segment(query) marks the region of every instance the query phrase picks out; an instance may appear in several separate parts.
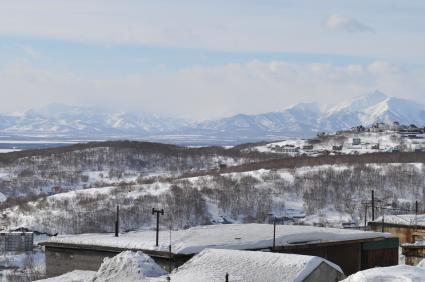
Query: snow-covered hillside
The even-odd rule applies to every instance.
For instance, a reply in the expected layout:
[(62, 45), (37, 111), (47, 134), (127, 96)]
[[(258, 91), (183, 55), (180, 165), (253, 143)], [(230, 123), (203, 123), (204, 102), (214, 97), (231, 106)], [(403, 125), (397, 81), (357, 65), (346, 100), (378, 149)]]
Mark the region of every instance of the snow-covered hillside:
[[(350, 165), (303, 167), (292, 169), (262, 170), (193, 177), (145, 184), (131, 184), (102, 188), (96, 188), (58, 194), (26, 203), (19, 203), (4, 210), (1, 223), (3, 228), (12, 229), (23, 227), (44, 232), (65, 234), (76, 233), (113, 232), (116, 205), (120, 205), (121, 231), (152, 227), (156, 218), (151, 215), (152, 208), (164, 208), (166, 212), (161, 222), (165, 228), (173, 227), (177, 229), (204, 224), (268, 222), (271, 214), (282, 219), (285, 224), (295, 224), (318, 225), (340, 227), (343, 222), (362, 225), (364, 217), (364, 202), (370, 200), (370, 194), (373, 189), (382, 206), (409, 209), (414, 208), (414, 201), (424, 197), (425, 173), (422, 164), (372, 164), (368, 165)], [(376, 216), (380, 215), (383, 210), (377, 209)]]
[(417, 134), (405, 134), (393, 131), (371, 132), (357, 132), (353, 131), (327, 134), (311, 139), (289, 139), (256, 145), (249, 146), (244, 150), (251, 151), (256, 151), (264, 153), (275, 153), (288, 156), (317, 156), (329, 154), (331, 155), (340, 154), (362, 154), (386, 152), (421, 152), (425, 151), (425, 136), (423, 133)]

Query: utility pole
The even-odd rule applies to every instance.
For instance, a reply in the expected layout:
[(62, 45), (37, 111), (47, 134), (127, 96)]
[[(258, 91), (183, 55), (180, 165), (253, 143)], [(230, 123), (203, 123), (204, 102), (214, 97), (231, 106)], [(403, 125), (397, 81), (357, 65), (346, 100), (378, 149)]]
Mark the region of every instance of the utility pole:
[(374, 190), (372, 190), (372, 221), (376, 220), (375, 219), (375, 203)]
[(368, 207), (367, 203), (365, 203), (365, 207), (364, 222), (364, 231), (368, 230), (367, 229), (367, 213)]
[(382, 230), (381, 230), (383, 234), (384, 232), (384, 223), (385, 225), (384, 218), (384, 213), (382, 216), (382, 221), (381, 226), (382, 224)]
[(275, 248), (276, 234), (276, 216), (274, 217), (273, 226), (273, 244), (272, 251), (275, 252)]
[(418, 209), (418, 202), (416, 199), (415, 204), (415, 230), (417, 230), (417, 223)]
[(119, 235), (119, 205), (117, 205), (116, 214), (115, 229), (115, 237), (118, 237)]
[(156, 212), (157, 218), (156, 235), (156, 244), (157, 248), (159, 244), (159, 214), (164, 215), (164, 211), (163, 209), (159, 210), (158, 208), (158, 210), (154, 208), (152, 208), (152, 214), (155, 214)]
[(226, 273), (225, 278), (225, 282), (229, 282), (229, 273)]
[(173, 272), (172, 271), (172, 240), (171, 242), (172, 227), (170, 223), (169, 238), (170, 236), (169, 241), (170, 239), (169, 246), (169, 273)]
[(418, 201), (415, 201), (415, 214), (418, 215)]

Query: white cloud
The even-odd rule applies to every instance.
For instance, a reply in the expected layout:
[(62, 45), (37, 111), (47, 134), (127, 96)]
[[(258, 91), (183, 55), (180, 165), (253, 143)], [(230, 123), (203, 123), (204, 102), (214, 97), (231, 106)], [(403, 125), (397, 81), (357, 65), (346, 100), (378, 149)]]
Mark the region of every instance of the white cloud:
[(122, 110), (141, 111), (164, 115), (203, 119), (226, 116), (238, 113), (258, 113), (279, 110), (294, 103), (315, 101), (332, 103), (378, 89), (390, 95), (411, 98), (421, 98), (425, 88), (425, 72), (408, 72), (385, 61), (377, 61), (367, 65), (354, 65), (338, 66), (327, 64), (298, 64), (281, 61), (264, 62), (260, 61), (253, 61), (243, 64), (230, 64), (218, 67), (191, 67), (173, 73), (149, 75), (135, 75), (118, 78), (102, 78), (92, 79), (68, 73), (60, 73), (37, 69), (22, 64), (10, 66), (0, 72), (0, 84), (2, 88), (0, 95), (1, 102), (0, 111), (12, 111), (39, 106), (54, 102), (108, 107)]
[(375, 30), (371, 27), (355, 19), (348, 17), (340, 15), (335, 14), (330, 16), (329, 16), (326, 22), (326, 27), (333, 30), (340, 30), (351, 33), (365, 33), (370, 32), (375, 33)]
[(36, 50), (30, 46), (23, 46), (23, 50), (26, 55), (32, 59), (37, 60), (41, 58), (42, 57), (41, 53)]

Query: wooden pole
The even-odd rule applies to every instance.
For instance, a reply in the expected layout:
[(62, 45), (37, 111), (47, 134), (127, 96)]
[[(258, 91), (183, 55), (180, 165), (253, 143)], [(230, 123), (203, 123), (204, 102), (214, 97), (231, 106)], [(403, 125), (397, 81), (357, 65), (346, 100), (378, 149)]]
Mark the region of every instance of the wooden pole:
[(374, 190), (372, 190), (372, 221), (376, 220), (375, 219), (375, 203)]
[(385, 225), (384, 220), (384, 213), (382, 216), (382, 223), (381, 223), (382, 225), (381, 230), (383, 234), (384, 232), (384, 223)]
[(276, 243), (276, 218), (274, 218), (274, 226), (273, 241), (273, 251), (275, 251)]
[(115, 237), (118, 237), (119, 235), (119, 205), (117, 205), (116, 215), (115, 228)]
[(367, 228), (367, 209), (368, 207), (366, 202), (365, 206), (365, 210), (364, 221), (364, 229), (366, 232)]

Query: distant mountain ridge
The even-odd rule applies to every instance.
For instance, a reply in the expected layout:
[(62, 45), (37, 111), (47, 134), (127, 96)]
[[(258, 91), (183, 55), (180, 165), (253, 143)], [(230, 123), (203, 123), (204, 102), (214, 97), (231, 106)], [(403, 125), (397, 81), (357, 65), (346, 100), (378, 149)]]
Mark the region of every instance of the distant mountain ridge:
[(107, 111), (100, 111), (95, 109), (57, 104), (52, 104), (38, 110), (30, 110), (20, 115), (12, 115), (0, 114), (0, 138), (16, 138), (20, 136), (43, 138), (76, 139), (142, 139), (172, 143), (203, 144), (230, 144), (295, 137), (310, 137), (321, 131), (330, 132), (350, 128), (361, 124), (366, 126), (378, 122), (385, 122), (389, 123), (397, 121), (403, 124), (416, 124), (420, 126), (425, 126), (425, 106), (419, 102), (387, 96), (377, 91), (372, 93), (349, 100), (327, 108), (317, 103), (300, 103), (277, 112), (273, 112), (254, 115), (240, 114), (230, 117), (202, 122), (194, 122), (181, 119), (167, 118), (141, 113), (127, 113)]

